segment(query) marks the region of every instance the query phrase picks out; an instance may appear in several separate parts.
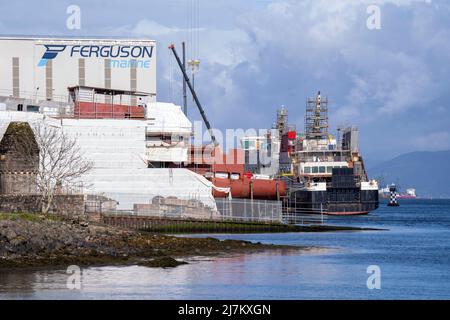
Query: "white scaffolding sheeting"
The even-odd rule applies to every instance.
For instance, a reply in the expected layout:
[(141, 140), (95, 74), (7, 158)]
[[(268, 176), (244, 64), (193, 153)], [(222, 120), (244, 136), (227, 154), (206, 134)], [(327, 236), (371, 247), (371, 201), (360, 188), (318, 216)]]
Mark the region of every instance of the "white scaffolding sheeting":
[(151, 147), (147, 149), (146, 158), (150, 161), (173, 162), (184, 162), (188, 161), (188, 147)]
[(63, 119), (63, 130), (76, 139), (86, 158), (94, 162), (94, 170), (99, 169), (106, 168), (119, 170), (124, 169), (138, 169), (147, 168), (145, 157), (146, 148), (145, 143), (145, 121), (135, 120), (123, 120), (107, 119), (103, 120), (75, 119)]
[(188, 118), (184, 114), (181, 109), (181, 107), (170, 103), (154, 102), (156, 103), (148, 103), (146, 110), (146, 116), (148, 125), (147, 128), (147, 133), (167, 133), (171, 134), (175, 133), (181, 135), (186, 134), (190, 135), (192, 132), (192, 125)]
[(170, 197), (186, 200), (194, 199), (199, 201), (216, 211), (216, 205), (211, 193), (211, 183), (201, 176), (194, 173), (189, 170), (176, 168), (172, 169), (163, 168), (159, 169), (116, 169), (96, 168), (86, 176), (86, 183), (90, 184), (90, 188), (93, 193), (104, 195), (119, 202), (118, 209), (123, 210), (132, 210), (134, 204), (149, 204), (155, 196)]
[(132, 210), (134, 203), (149, 203), (154, 196), (173, 197), (186, 200), (195, 199), (200, 201), (210, 208), (216, 209), (216, 204), (212, 194), (212, 184), (205, 178), (189, 170), (177, 168), (171, 169), (151, 169), (147, 168), (146, 151), (146, 120), (124, 120), (110, 119), (100, 120), (78, 119), (52, 119), (36, 113), (18, 112), (2, 112), (0, 114), (0, 140), (11, 121), (22, 121), (29, 122), (32, 126), (37, 122), (43, 121), (47, 125), (61, 128), (71, 136), (76, 138), (84, 156), (93, 162), (93, 169), (83, 179), (84, 191), (107, 196), (119, 202), (119, 209)]

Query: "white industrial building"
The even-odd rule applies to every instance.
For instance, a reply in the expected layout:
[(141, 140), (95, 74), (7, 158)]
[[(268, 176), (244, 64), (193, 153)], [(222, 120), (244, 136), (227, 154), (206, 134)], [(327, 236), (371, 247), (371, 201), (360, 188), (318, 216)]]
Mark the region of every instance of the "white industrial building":
[[(0, 37), (0, 101), (10, 110), (24, 109), (28, 105), (38, 105), (59, 103), (63, 104), (69, 102), (68, 88), (78, 86), (111, 89), (142, 93), (147, 97), (143, 103), (156, 101), (156, 44), (154, 40), (135, 39), (93, 39), (55, 38)], [(137, 105), (136, 97), (130, 97), (128, 102), (125, 96), (121, 103), (125, 105)], [(101, 97), (106, 101), (97, 101), (109, 103), (108, 97)]]

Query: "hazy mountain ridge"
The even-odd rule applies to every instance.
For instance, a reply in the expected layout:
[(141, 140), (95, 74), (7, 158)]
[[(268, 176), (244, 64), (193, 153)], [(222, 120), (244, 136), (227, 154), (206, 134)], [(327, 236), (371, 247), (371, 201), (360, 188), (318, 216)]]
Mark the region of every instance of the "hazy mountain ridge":
[(418, 151), (404, 154), (392, 159), (372, 167), (368, 169), (369, 177), (380, 181), (382, 187), (391, 183), (398, 183), (404, 192), (408, 188), (415, 188), (419, 197), (450, 198), (450, 150), (432, 152), (426, 151)]

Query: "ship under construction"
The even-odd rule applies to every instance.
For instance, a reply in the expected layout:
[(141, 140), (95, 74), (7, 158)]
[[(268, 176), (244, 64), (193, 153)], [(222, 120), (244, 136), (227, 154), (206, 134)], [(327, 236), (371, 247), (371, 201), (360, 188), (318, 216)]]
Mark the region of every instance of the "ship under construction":
[(363, 215), (377, 209), (379, 204), (378, 193), (378, 182), (368, 178), (363, 159), (359, 149), (359, 130), (356, 126), (348, 127), (338, 127), (337, 138), (329, 133), (328, 98), (322, 98), (320, 90), (315, 97), (307, 99), (304, 128), (305, 133), (298, 133), (295, 125), (288, 124), (288, 110), (284, 107), (277, 112), (277, 120), (270, 133), (257, 139), (265, 141), (266, 149), (257, 148), (253, 150), (249, 147), (252, 139), (247, 139), (244, 144), (246, 151), (246, 159), (252, 158), (252, 153), (256, 153), (256, 159), (270, 158), (270, 161), (260, 161), (255, 165), (247, 165), (248, 169), (255, 173), (273, 175), (285, 182), (286, 193), (283, 198), (286, 215), (294, 217), (305, 214), (352, 215)]

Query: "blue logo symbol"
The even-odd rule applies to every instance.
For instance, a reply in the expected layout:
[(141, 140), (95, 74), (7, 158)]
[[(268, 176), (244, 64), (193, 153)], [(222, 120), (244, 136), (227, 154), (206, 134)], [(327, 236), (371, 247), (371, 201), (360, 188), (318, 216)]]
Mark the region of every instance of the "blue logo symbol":
[(59, 53), (65, 50), (66, 46), (67, 45), (43, 45), (46, 47), (46, 51), (40, 60), (38, 64), (38, 67), (42, 67), (47, 65), (48, 60), (51, 60), (55, 58), (58, 54)]

